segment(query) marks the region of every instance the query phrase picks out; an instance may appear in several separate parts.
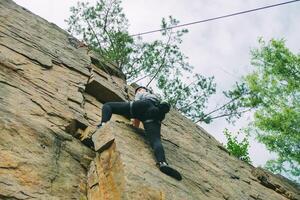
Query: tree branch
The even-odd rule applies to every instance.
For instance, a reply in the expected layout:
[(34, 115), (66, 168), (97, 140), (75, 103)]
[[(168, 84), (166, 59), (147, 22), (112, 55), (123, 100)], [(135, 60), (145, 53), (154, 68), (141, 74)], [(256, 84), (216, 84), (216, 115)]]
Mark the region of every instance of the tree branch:
[(187, 105), (183, 106), (177, 110), (183, 112), (182, 109), (189, 107), (199, 100), (202, 96), (200, 94), (196, 99)]
[[(215, 119), (228, 116), (235, 114), (241, 114), (249, 111), (253, 108), (250, 108), (239, 112), (233, 113), (226, 113), (212, 117), (211, 118), (211, 119)], [(204, 120), (204, 118), (208, 116), (209, 115), (206, 115), (200, 118), (200, 119), (195, 122), (196, 123), (197, 123)]]
[[(116, 53), (116, 48), (110, 34), (107, 30), (107, 22), (108, 16), (115, 1), (113, 1), (109, 6), (106, 11), (106, 13), (104, 17), (104, 23), (103, 30), (105, 34), (106, 34), (108, 39), (110, 42), (110, 44), (115, 55)], [(119, 68), (120, 66), (120, 65), (118, 61), (116, 61), (118, 66)]]
[(167, 54), (167, 49), (168, 51), (167, 46), (168, 46), (171, 39), (172, 31), (169, 35), (169, 36), (165, 49), (163, 57), (163, 61), (157, 70), (155, 74), (151, 79), (146, 86), (147, 88), (152, 81), (157, 75), (163, 66), (164, 66), (166, 54)]
[(134, 83), (135, 83), (142, 80), (147, 77), (151, 75), (152, 74), (147, 74), (149, 75), (146, 75), (139, 79), (133, 82)]
[(231, 100), (220, 107), (215, 109), (216, 110), (213, 110), (203, 116), (202, 118), (204, 118), (212, 114), (213, 113), (214, 113), (222, 109), (231, 103), (239, 99), (240, 98), (242, 97), (240, 96), (238, 97), (237, 97), (233, 99), (231, 99)]
[[(229, 113), (225, 114), (213, 117), (210, 119), (215, 119), (223, 117), (233, 115), (231, 114), (235, 114), (233, 113)], [(241, 111), (235, 113), (236, 114), (241, 114), (249, 111), (253, 108), (251, 108)]]
[(89, 22), (85, 17), (84, 19), (88, 25), (89, 29), (91, 30), (95, 37), (98, 43), (100, 52), (103, 54), (104, 54), (103, 51), (105, 50), (101, 47), (101, 43), (95, 32), (93, 28)]

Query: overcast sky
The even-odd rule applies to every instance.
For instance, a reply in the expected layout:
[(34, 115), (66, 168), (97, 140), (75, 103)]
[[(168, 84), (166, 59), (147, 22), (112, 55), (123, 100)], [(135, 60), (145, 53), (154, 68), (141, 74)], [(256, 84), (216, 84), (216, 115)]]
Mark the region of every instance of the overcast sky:
[[(182, 50), (189, 58), (190, 63), (195, 67), (195, 71), (206, 76), (215, 76), (215, 80), (217, 84), (218, 94), (211, 99), (210, 104), (212, 108), (222, 101), (221, 91), (228, 89), (244, 75), (251, 72), (250, 59), (249, 53), (252, 48), (257, 47), (257, 38), (262, 37), (266, 40), (273, 38), (285, 38), (287, 46), (294, 52), (299, 52), (300, 36), (300, 2), (282, 6), (247, 14), (206, 23), (188, 26), (189, 32), (184, 38)], [(123, 0), (122, 4), (126, 15), (130, 23), (130, 28), (129, 30), (131, 34), (138, 33), (159, 28), (162, 17), (172, 16), (184, 23), (200, 20), (217, 16), (282, 2), (286, 0), (188, 0), (187, 0)], [(64, 20), (70, 16), (69, 8), (76, 4), (77, 0), (14, 0), (15, 2), (47, 20), (56, 24), (65, 30), (67, 26)], [(232, 131), (237, 131), (248, 123), (251, 118), (250, 114), (240, 120), (233, 126), (227, 124), (225, 120), (220, 119), (209, 125), (200, 125), (203, 127), (218, 140), (225, 144), (225, 139), (222, 131), (226, 128)], [(264, 165), (267, 160), (275, 156), (269, 153), (262, 144), (260, 144), (251, 139), (250, 156), (255, 166), (260, 165)], [(144, 39), (151, 39), (160, 37), (159, 33), (143, 36)], [(89, 2), (95, 2), (95, 0), (89, 0)]]

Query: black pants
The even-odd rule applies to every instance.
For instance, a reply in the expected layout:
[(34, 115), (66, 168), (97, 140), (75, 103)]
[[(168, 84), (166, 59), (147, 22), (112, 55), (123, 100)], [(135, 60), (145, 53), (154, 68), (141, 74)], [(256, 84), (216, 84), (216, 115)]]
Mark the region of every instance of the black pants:
[(146, 134), (147, 139), (148, 139), (153, 150), (157, 162), (166, 162), (164, 150), (161, 141), (161, 135), (160, 133), (161, 129), (161, 125), (159, 120), (155, 120), (151, 122), (144, 122), (145, 120), (150, 119), (162, 119), (161, 115), (158, 108), (149, 100), (142, 100), (140, 101), (134, 101), (132, 104), (132, 109), (130, 112), (130, 103), (126, 102), (109, 102), (104, 104), (102, 108), (102, 119), (100, 123), (110, 121), (112, 114), (122, 115), (129, 118), (134, 118), (138, 119), (143, 122), (144, 127)]

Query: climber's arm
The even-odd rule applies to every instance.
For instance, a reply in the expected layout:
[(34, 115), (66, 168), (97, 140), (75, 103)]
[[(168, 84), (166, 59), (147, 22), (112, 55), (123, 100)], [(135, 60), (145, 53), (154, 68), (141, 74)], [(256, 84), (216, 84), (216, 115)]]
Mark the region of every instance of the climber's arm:
[(138, 128), (139, 128), (140, 122), (138, 119), (133, 119), (132, 123), (133, 121), (133, 126), (137, 127)]

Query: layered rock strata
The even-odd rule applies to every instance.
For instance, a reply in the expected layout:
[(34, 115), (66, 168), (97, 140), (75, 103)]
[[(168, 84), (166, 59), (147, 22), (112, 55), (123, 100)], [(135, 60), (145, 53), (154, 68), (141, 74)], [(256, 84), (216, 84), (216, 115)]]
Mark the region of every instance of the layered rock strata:
[(146, 140), (142, 129), (133, 128), (128, 119), (116, 116), (97, 133), (98, 141), (96, 149), (84, 142), (91, 128), (100, 121), (102, 104), (109, 101), (126, 101), (132, 98), (133, 89), (126, 85), (124, 76), (114, 64), (105, 62), (100, 56), (92, 52), (63, 30), (17, 5), (12, 0), (0, 0), (0, 199), (45, 199), (49, 200), (66, 199), (96, 200), (101, 199), (179, 199), (245, 200), (264, 199), (273, 200), (300, 199), (299, 187), (286, 179), (247, 164), (229, 155), (221, 144), (203, 129), (173, 110), (168, 115), (162, 126), (162, 139), (168, 162), (182, 173), (184, 179), (179, 182), (163, 174), (156, 168), (152, 150)]

